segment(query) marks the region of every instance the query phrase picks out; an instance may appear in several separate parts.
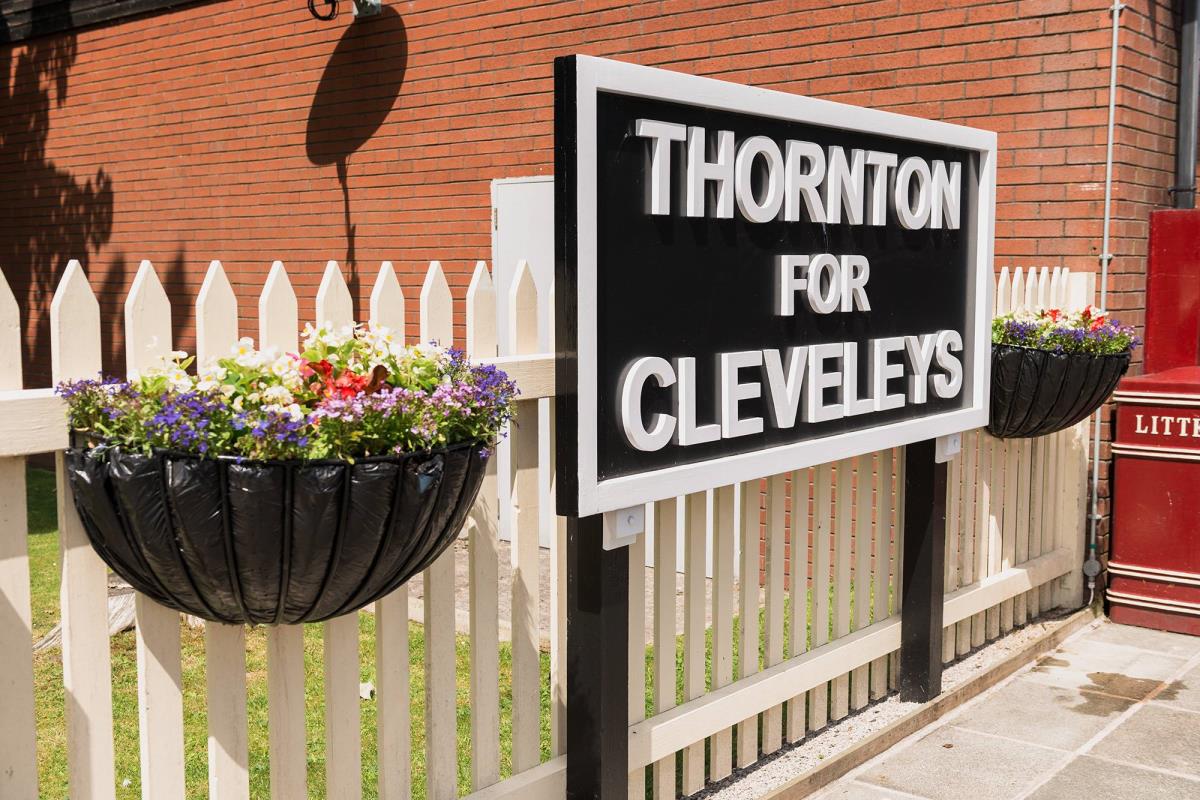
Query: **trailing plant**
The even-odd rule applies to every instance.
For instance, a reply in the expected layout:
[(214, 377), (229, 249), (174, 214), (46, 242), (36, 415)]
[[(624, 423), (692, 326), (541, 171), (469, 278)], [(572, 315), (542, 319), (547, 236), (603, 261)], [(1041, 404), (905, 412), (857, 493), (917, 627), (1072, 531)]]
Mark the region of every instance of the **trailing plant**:
[(1019, 311), (997, 317), (993, 320), (992, 339), (993, 344), (1016, 346), (1069, 354), (1114, 355), (1129, 353), (1142, 343), (1131, 326), (1122, 325), (1090, 305), (1079, 311), (1067, 312), (1057, 309), (1048, 309), (1036, 312)]
[(67, 400), (71, 428), (123, 449), (148, 453), (160, 448), (206, 456), (226, 455), (258, 459), (353, 459), (421, 451), (468, 441), (491, 448), (512, 416), (517, 388), (504, 372), (491, 365), (470, 363), (461, 350), (430, 345), (403, 346), (386, 327), (306, 325), (300, 353), (281, 353), (271, 348), (257, 350), (249, 337), (237, 342), (228, 356), (201, 364), (195, 375), (188, 372), (194, 361), (186, 352), (175, 351), (158, 367), (130, 375), (128, 380), (103, 378), (60, 383), (56, 392)]

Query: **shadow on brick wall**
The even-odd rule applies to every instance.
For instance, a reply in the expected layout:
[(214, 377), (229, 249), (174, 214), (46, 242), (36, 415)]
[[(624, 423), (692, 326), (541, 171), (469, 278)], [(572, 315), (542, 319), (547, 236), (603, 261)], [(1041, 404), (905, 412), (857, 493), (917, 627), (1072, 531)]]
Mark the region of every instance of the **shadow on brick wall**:
[[(76, 38), (69, 34), (39, 35), (39, 23), (51, 3), (35, 0), (31, 9), (31, 37), (17, 46), (10, 43), (8, 24), (0, 16), (0, 266), (22, 308), (25, 334), (23, 348), (26, 387), (49, 385), (49, 311), (52, 292), (69, 259), (76, 258), (84, 264), (108, 241), (112, 230), (114, 198), (111, 178), (101, 167), (94, 176), (81, 181), (46, 157), (52, 103), (61, 107), (68, 95), (68, 74), (77, 56)], [(61, 23), (62, 4), (55, 11)]]
[[(318, 166), (335, 166), (342, 192), (347, 253), (342, 266), (349, 271), (349, 286), (356, 305), (362, 296), (355, 250), (355, 227), (352, 220), (347, 163), (351, 155), (371, 140), (391, 112), (403, 84), (407, 61), (407, 34), (402, 18), (394, 9), (385, 6), (379, 15), (347, 26), (326, 65), (312, 100), (306, 127), (306, 153), (310, 162)], [(356, 317), (363, 318), (363, 309), (355, 307)]]

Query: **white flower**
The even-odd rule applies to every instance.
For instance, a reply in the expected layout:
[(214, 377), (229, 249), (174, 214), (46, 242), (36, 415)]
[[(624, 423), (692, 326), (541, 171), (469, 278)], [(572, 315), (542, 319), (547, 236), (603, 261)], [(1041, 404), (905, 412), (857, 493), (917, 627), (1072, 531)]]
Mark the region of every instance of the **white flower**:
[(208, 392), (214, 390), (220, 385), (218, 381), (211, 378), (203, 378), (197, 382), (196, 389), (203, 392)]
[(168, 383), (173, 390), (180, 391), (190, 391), (193, 386), (192, 379), (183, 369), (174, 369), (167, 373)]
[(171, 359), (178, 361), (185, 360), (188, 356), (188, 352), (181, 350), (176, 350), (170, 353)]
[(252, 392), (246, 396), (246, 401), (253, 404), (256, 404), (260, 402), (261, 396), (259, 392)]
[(293, 403), (293, 395), (283, 386), (278, 385), (267, 388), (262, 394), (263, 401), (272, 404), (287, 405)]
[(236, 386), (232, 384), (222, 384), (220, 388), (221, 394), (227, 398), (231, 397), (236, 390)]
[(297, 362), (289, 355), (285, 355), (276, 358), (271, 362), (270, 367), (271, 372), (277, 377), (283, 378), (298, 371)]
[(305, 415), (301, 407), (295, 403), (291, 403), (284, 409), (289, 415), (292, 420), (297, 422), (303, 420)]
[(240, 412), (243, 410), (243, 396), (238, 396), (233, 399), (231, 406), (235, 412)]

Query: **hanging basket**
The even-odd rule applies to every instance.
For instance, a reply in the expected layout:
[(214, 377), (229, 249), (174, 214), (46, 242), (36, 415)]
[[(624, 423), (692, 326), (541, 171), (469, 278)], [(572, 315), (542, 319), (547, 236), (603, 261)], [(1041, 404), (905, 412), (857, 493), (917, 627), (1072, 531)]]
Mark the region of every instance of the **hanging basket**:
[(134, 588), (166, 606), (209, 620), (232, 624), (290, 624), (318, 621), (355, 611), (388, 594), (433, 562), (454, 541), (480, 488), (488, 456), (477, 442), (423, 453), (345, 461), (261, 461), (203, 458), (172, 453), (136, 454), (105, 446), (67, 449), (68, 475), (84, 528), (99, 556)]
[(1065, 429), (1081, 421), (1094, 411), (1111, 395), (1130, 363), (1130, 354), (1102, 355), (1061, 353), (1018, 346), (993, 344), (991, 360), (991, 399), (988, 432), (999, 438), (1025, 438), (1045, 435)]

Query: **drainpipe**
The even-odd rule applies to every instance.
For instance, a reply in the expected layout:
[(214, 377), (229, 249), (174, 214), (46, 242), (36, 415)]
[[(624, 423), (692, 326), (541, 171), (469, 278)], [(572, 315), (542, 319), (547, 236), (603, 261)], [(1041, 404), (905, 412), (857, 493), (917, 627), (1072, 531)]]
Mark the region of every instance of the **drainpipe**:
[(1182, 0), (1182, 15), (1180, 59), (1178, 90), (1177, 140), (1174, 185), (1171, 190), (1175, 208), (1190, 209), (1195, 207), (1198, 109), (1198, 91), (1200, 87), (1200, 60), (1197, 56), (1200, 51), (1200, 26), (1197, 22), (1197, 12), (1200, 0)]
[[(1103, 216), (1099, 306), (1102, 313), (1106, 310), (1106, 295), (1109, 266), (1113, 257), (1109, 249), (1111, 221), (1114, 127), (1117, 83), (1117, 66), (1120, 13), (1126, 6), (1117, 0), (1110, 9), (1112, 13), (1112, 24), (1105, 177), (1104, 209)], [(1084, 565), (1084, 572), (1088, 579), (1089, 598), (1088, 606), (1094, 601), (1095, 589), (1095, 579), (1100, 570), (1097, 552), (1097, 528), (1100, 517), (1098, 510), (1098, 492), (1101, 412), (1098, 408), (1093, 417), (1093, 437), (1091, 449), (1092, 467), (1091, 510), (1089, 517), (1088, 558)], [(1189, 5), (1193, 5), (1200, 0), (1184, 0)]]

